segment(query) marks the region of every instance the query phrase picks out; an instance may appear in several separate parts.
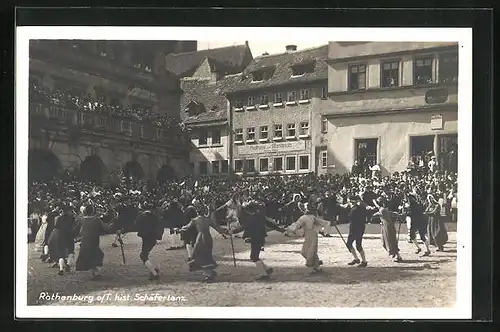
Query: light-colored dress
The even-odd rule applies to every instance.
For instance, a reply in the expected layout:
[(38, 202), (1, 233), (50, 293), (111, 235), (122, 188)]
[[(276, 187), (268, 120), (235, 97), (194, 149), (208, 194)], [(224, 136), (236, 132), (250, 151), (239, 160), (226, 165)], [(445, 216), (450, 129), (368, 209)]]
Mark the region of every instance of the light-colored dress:
[(387, 208), (381, 207), (377, 213), (375, 213), (375, 216), (379, 216), (381, 221), (381, 226), (382, 244), (385, 250), (388, 251), (389, 255), (394, 256), (398, 254), (399, 250), (398, 245), (397, 234), (395, 224), (398, 216), (399, 215), (395, 213), (388, 210)]
[(311, 214), (305, 214), (299, 218), (299, 219), (287, 228), (287, 232), (292, 232), (294, 233), (300, 229), (304, 229), (304, 235), (305, 239), (302, 248), (301, 254), (306, 260), (306, 267), (315, 267), (319, 266), (318, 247), (318, 235), (320, 230), (324, 227), (330, 227), (330, 222), (315, 216)]
[(41, 218), (41, 224), (38, 230), (37, 234), (35, 238), (35, 251), (38, 252), (43, 252), (43, 250), (45, 238), (47, 227), (48, 226), (47, 221), (48, 216), (44, 214)]

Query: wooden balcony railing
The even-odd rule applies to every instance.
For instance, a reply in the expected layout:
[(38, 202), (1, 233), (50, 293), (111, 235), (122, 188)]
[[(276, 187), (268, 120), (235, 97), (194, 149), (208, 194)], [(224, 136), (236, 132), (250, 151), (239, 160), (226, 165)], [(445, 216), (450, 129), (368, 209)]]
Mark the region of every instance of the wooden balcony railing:
[(139, 140), (163, 142), (178, 146), (185, 146), (187, 141), (186, 136), (177, 128), (166, 128), (142, 123), (138, 121), (130, 120), (111, 114), (102, 114), (61, 108), (57, 106), (49, 105), (45, 105), (38, 103), (30, 103), (30, 121), (38, 121), (42, 119), (46, 120), (57, 125), (64, 126), (78, 127), (84, 130), (121, 135)]

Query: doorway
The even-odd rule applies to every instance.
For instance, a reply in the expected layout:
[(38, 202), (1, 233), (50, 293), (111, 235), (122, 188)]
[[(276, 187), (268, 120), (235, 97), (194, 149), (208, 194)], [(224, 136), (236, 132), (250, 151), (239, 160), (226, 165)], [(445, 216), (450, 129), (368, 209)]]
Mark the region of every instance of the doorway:
[(378, 138), (374, 138), (370, 139), (355, 139), (355, 157), (359, 164), (362, 168), (364, 170), (378, 163)]

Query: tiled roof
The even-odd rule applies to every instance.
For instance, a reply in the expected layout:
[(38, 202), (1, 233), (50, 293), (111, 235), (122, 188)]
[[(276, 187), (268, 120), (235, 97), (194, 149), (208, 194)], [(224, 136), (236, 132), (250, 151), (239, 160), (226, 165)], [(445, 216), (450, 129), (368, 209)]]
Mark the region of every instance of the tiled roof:
[(241, 72), (246, 64), (244, 63), (246, 58), (245, 56), (249, 49), (248, 44), (224, 47), (185, 53), (169, 54), (165, 56), (166, 69), (174, 73), (179, 77), (187, 77), (193, 74), (199, 65), (207, 58), (210, 60), (211, 67), (215, 63), (227, 68), (235, 68), (234, 73)]
[[(208, 122), (227, 121), (227, 100), (223, 91), (232, 87), (236, 83), (241, 80), (241, 74), (233, 75), (227, 76), (214, 83), (206, 79), (186, 79), (182, 80), (181, 85), (183, 92), (181, 99), (181, 117), (186, 124), (195, 124)], [(204, 105), (205, 112), (202, 113), (195, 116), (189, 116), (186, 111), (186, 107), (193, 102)]]
[[(326, 80), (328, 75), (328, 66), (326, 62), (328, 55), (328, 44), (323, 46), (286, 53), (268, 55), (256, 57), (244, 71), (242, 80), (232, 88), (226, 91), (228, 93), (250, 90), (259, 89), (267, 87), (277, 86), (289, 83), (303, 83), (321, 80)], [(299, 77), (292, 77), (292, 67), (296, 65), (314, 63), (314, 71), (303, 75)], [(251, 73), (263, 69), (267, 69), (273, 72), (272, 77), (266, 80), (259, 82), (252, 82), (252, 77)]]

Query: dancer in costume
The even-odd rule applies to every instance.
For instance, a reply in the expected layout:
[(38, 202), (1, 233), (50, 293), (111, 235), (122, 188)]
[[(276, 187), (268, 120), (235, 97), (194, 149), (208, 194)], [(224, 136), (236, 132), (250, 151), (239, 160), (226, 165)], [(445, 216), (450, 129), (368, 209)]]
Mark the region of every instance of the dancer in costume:
[(181, 228), (181, 232), (190, 232), (194, 227), (198, 233), (195, 241), (191, 258), (188, 262), (190, 271), (202, 270), (205, 277), (204, 281), (213, 281), (216, 275), (215, 270), (217, 266), (212, 254), (213, 248), (213, 240), (210, 231), (210, 227), (211, 227), (221, 234), (227, 234), (228, 231), (218, 226), (212, 218), (213, 215), (209, 208), (199, 200), (194, 200), (194, 206), (188, 207), (187, 215), (194, 216), (189, 223)]
[(71, 208), (67, 205), (63, 205), (60, 210), (60, 214), (54, 218), (54, 227), (48, 241), (49, 253), (51, 260), (55, 262), (55, 266), (59, 267), (58, 275), (63, 275), (65, 271), (70, 272), (74, 267), (74, 241), (75, 235), (73, 231), (76, 224), (75, 219), (71, 212)]
[(306, 266), (312, 269), (310, 273), (314, 274), (322, 272), (321, 266), (323, 263), (318, 256), (318, 235), (321, 229), (336, 224), (329, 221), (317, 217), (317, 207), (318, 201), (309, 200), (311, 201), (305, 205), (305, 214), (303, 215), (295, 222), (287, 228), (287, 234), (294, 233), (300, 229), (304, 229), (304, 235), (305, 239), (303, 244), (301, 253), (306, 261)]
[(444, 246), (448, 240), (448, 236), (446, 227), (445, 223), (446, 217), (446, 212), (443, 212), (446, 208), (443, 201), (441, 205), (434, 197), (435, 196), (429, 194), (427, 198), (428, 202), (427, 208), (424, 213), (428, 219), (427, 229), (427, 233), (429, 237), (429, 244), (438, 247), (437, 251), (444, 251)]
[(255, 263), (259, 273), (257, 280), (269, 280), (273, 272), (272, 268), (267, 266), (260, 257), (261, 250), (265, 243), (266, 231), (266, 217), (264, 211), (264, 207), (254, 200), (249, 200), (242, 205), (242, 218), (240, 218), (240, 226), (230, 230), (233, 235), (243, 231), (245, 235), (249, 240), (251, 248), (250, 256), (250, 260)]
[(381, 232), (382, 244), (385, 250), (387, 251), (394, 262), (401, 262), (402, 259), (399, 253), (397, 234), (395, 223), (398, 217), (401, 217), (397, 213), (389, 211), (387, 207), (387, 201), (382, 198), (378, 198), (375, 203), (380, 210), (373, 215), (380, 217), (381, 223)]
[(96, 280), (100, 278), (100, 269), (103, 265), (104, 254), (100, 248), (100, 236), (106, 233), (111, 233), (116, 228), (114, 223), (105, 224), (102, 220), (95, 215), (95, 208), (91, 205), (84, 206), (84, 216), (78, 220), (76, 227), (76, 234), (79, 234), (80, 246), (80, 251), (76, 263), (76, 271), (91, 271), (92, 275), (92, 280)]
[(151, 251), (157, 243), (157, 240), (161, 240), (164, 232), (164, 226), (154, 212), (154, 205), (147, 203), (143, 203), (142, 207), (145, 209), (138, 217), (136, 226), (137, 232), (137, 236), (142, 239), (142, 247), (141, 249), (140, 258), (149, 272), (149, 280), (158, 280), (160, 271), (159, 269), (159, 265), (152, 263), (149, 257)]

